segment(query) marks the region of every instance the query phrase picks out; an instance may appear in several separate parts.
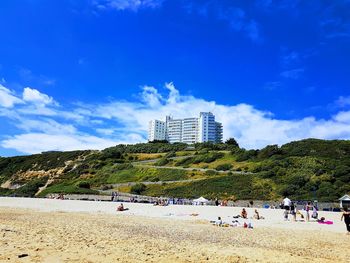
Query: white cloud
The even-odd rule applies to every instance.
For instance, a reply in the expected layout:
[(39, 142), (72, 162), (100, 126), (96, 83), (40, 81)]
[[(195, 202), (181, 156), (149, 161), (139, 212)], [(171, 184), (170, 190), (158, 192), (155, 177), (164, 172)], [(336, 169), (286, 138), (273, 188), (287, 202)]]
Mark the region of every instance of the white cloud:
[(141, 97), (143, 101), (151, 107), (156, 107), (160, 105), (162, 97), (154, 87), (148, 86), (147, 85), (143, 87), (142, 97)]
[(115, 130), (113, 129), (103, 128), (99, 128), (95, 130), (100, 134), (109, 136), (113, 134), (114, 134)]
[(53, 98), (43, 93), (42, 93), (35, 89), (29, 88), (31, 87), (25, 87), (23, 93), (23, 100), (27, 102), (31, 102), (35, 104), (40, 105), (56, 104), (56, 103), (53, 99)]
[(31, 154), (38, 153), (45, 151), (56, 150), (65, 151), (76, 150), (97, 149), (101, 149), (109, 147), (116, 144), (116, 142), (112, 140), (105, 139), (94, 136), (88, 135), (52, 134), (40, 133), (28, 133), (26, 134), (17, 135), (5, 140), (1, 142), (2, 147), (7, 148), (15, 149), (20, 152)]
[(136, 11), (143, 8), (155, 8), (160, 7), (163, 1), (164, 0), (97, 0), (93, 2), (93, 4), (97, 9), (101, 10), (112, 9), (122, 11), (127, 10)]
[(36, 131), (43, 132), (47, 134), (74, 134), (78, 131), (77, 130), (72, 124), (66, 124), (60, 123), (54, 120), (45, 118), (44, 119), (36, 120), (31, 119), (19, 118), (18, 120), (19, 122), (15, 125), (22, 130), (29, 132)]
[(298, 52), (294, 51), (289, 51), (289, 52), (281, 56), (282, 64), (287, 67), (293, 65), (297, 63), (301, 60), (300, 55)]
[(184, 5), (185, 10), (190, 14), (195, 14), (201, 16), (205, 18), (214, 18), (218, 20), (223, 21), (228, 24), (233, 31), (242, 33), (256, 43), (262, 42), (263, 39), (260, 28), (261, 28), (260, 24), (254, 19), (248, 16), (246, 12), (241, 8), (235, 6), (237, 3), (220, 1), (205, 1), (201, 1), (188, 3)]
[(262, 40), (260, 33), (259, 27), (258, 23), (255, 20), (251, 20), (245, 25), (244, 30), (249, 38), (253, 41), (256, 42), (258, 42)]
[(350, 111), (341, 111), (343, 112), (339, 112), (335, 117), (334, 115), (334, 120), (341, 123), (346, 123), (350, 124)]
[[(91, 117), (105, 118), (110, 120), (114, 120), (127, 130), (131, 130), (140, 134), (146, 134), (148, 121), (152, 119), (163, 119), (167, 115), (172, 115), (179, 118), (191, 116), (196, 116), (202, 111), (210, 111), (214, 113), (217, 119), (224, 124), (224, 138), (234, 137), (238, 140), (241, 146), (248, 148), (260, 148), (270, 144), (281, 144), (300, 139), (312, 137), (327, 139), (346, 139), (350, 138), (350, 124), (346, 123), (340, 119), (345, 113), (335, 116), (328, 120), (318, 120), (313, 117), (309, 117), (297, 120), (281, 120), (273, 118), (273, 114), (267, 111), (262, 111), (244, 103), (232, 106), (219, 104), (213, 101), (208, 101), (190, 96), (182, 96), (171, 82), (165, 86), (170, 92), (165, 96), (161, 96), (157, 89), (146, 88), (147, 91), (151, 90), (153, 94), (157, 94), (157, 100), (158, 106), (154, 107), (147, 103), (118, 101), (97, 105), (84, 105), (91, 109)], [(142, 96), (144, 102), (150, 95), (143, 89)]]
[(298, 69), (287, 70), (280, 73), (281, 76), (287, 78), (293, 79), (297, 79), (301, 77), (305, 70), (302, 68), (296, 68)]
[(2, 85), (0, 83), (0, 107), (11, 108), (16, 104), (24, 103), (23, 102), (23, 101), (15, 96), (13, 92)]
[(180, 98), (180, 95), (178, 90), (177, 90), (172, 82), (165, 84), (165, 88), (169, 90), (169, 94), (167, 102), (170, 104), (172, 104), (177, 103)]
[(340, 96), (336, 101), (336, 103), (335, 101), (336, 106), (343, 108), (343, 107), (350, 106), (350, 96)]
[(143, 86), (138, 101), (112, 101), (100, 104), (90, 104), (82, 103), (71, 105), (65, 105), (65, 109), (58, 108), (52, 103), (53, 99), (47, 95), (42, 97), (39, 91), (35, 92), (38, 96), (38, 101), (49, 104), (39, 107), (32, 103), (22, 104), (12, 108), (0, 108), (0, 116), (9, 118), (9, 123), (13, 123), (18, 129), (18, 135), (10, 135), (0, 143), (1, 147), (15, 149), (20, 152), (33, 153), (50, 150), (101, 149), (121, 143), (128, 143), (145, 142), (148, 128), (148, 121), (154, 119), (164, 119), (166, 115), (171, 115), (177, 118), (196, 116), (202, 111), (211, 111), (216, 115), (216, 119), (224, 124), (224, 138), (235, 137), (242, 147), (249, 148), (260, 148), (270, 144), (282, 144), (292, 141), (311, 137), (325, 139), (350, 139), (350, 111), (342, 111), (337, 113), (329, 119), (317, 119), (311, 116), (302, 119), (288, 120), (276, 119), (271, 112), (257, 109), (253, 106), (243, 103), (235, 105), (225, 105), (192, 96), (183, 96), (175, 87), (173, 83), (166, 83), (163, 90), (150, 86)]

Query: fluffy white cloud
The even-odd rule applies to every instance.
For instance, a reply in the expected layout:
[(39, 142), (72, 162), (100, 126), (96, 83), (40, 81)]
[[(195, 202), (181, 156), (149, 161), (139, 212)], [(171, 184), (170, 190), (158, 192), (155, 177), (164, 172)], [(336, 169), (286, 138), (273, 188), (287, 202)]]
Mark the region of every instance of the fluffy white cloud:
[(313, 117), (309, 117), (297, 120), (283, 120), (275, 119), (272, 113), (255, 109), (252, 105), (240, 104), (232, 106), (219, 104), (213, 101), (208, 101), (190, 96), (182, 96), (172, 83), (166, 83), (165, 88), (169, 91), (167, 96), (161, 96), (158, 90), (154, 88), (144, 87), (141, 94), (143, 103), (137, 102), (133, 102), (118, 101), (97, 105), (85, 105), (90, 111), (91, 117), (103, 118), (115, 121), (120, 124), (127, 130), (131, 130), (141, 134), (146, 134), (147, 130), (148, 121), (152, 119), (163, 119), (167, 115), (172, 115), (179, 118), (198, 115), (202, 111), (212, 111), (216, 116), (217, 120), (223, 123), (225, 138), (234, 137), (237, 139), (241, 146), (248, 148), (260, 148), (270, 144), (281, 144), (296, 140), (310, 137), (328, 139), (350, 139), (350, 124), (348, 120), (350, 112), (342, 112), (334, 116), (328, 120), (318, 120)]
[(25, 134), (17, 135), (3, 141), (2, 142), (2, 147), (7, 148), (15, 149), (20, 152), (31, 154), (38, 153), (45, 151), (55, 150), (66, 151), (74, 150), (97, 149), (103, 149), (116, 144), (114, 141), (93, 136), (87, 135), (56, 134), (36, 133), (29, 133)]
[(35, 89), (29, 88), (31, 87), (25, 87), (23, 93), (23, 100), (27, 102), (31, 102), (35, 104), (41, 105), (56, 104), (56, 103), (53, 99), (53, 98), (43, 93), (42, 93)]
[(158, 92), (158, 90), (153, 87), (149, 86), (144, 86), (143, 88), (142, 97), (141, 97), (144, 102), (151, 107), (156, 107), (161, 105), (161, 101), (162, 97)]
[[(13, 107), (11, 111), (7, 108), (0, 108), (0, 116), (7, 117), (20, 130), (18, 135), (12, 135), (1, 134), (7, 138), (0, 142), (1, 147), (15, 149), (20, 152), (33, 153), (50, 150), (101, 149), (121, 143), (129, 143), (146, 142), (148, 121), (154, 119), (164, 119), (166, 115), (171, 115), (177, 118), (196, 116), (202, 111), (211, 111), (216, 115), (216, 119), (224, 124), (224, 138), (235, 137), (242, 147), (249, 148), (260, 148), (270, 144), (282, 144), (292, 141), (306, 138), (339, 139), (350, 139), (350, 111), (343, 111), (339, 112), (329, 119), (317, 119), (311, 116), (302, 119), (288, 120), (276, 119), (270, 111), (257, 110), (254, 106), (242, 103), (237, 105), (225, 105), (192, 96), (184, 96), (176, 89), (173, 83), (166, 83), (163, 90), (148, 86), (142, 87), (142, 91), (139, 95), (139, 101), (112, 101), (100, 104), (87, 104), (81, 103), (73, 105), (67, 105), (65, 110), (55, 106), (53, 98), (39, 92), (34, 92), (37, 98), (45, 98), (34, 100), (49, 104), (39, 107), (33, 101)], [(15, 99), (21, 99), (12, 94)]]
[(350, 111), (341, 111), (343, 112), (339, 112), (336, 116), (335, 114), (334, 118), (337, 122), (344, 123), (350, 123)]
[(0, 107), (11, 108), (16, 104), (23, 103), (23, 101), (15, 96), (13, 92), (2, 85), (0, 83)]
[(54, 120), (45, 118), (43, 119), (36, 119), (18, 118), (18, 122), (15, 125), (22, 130), (29, 132), (35, 131), (42, 132), (49, 134), (73, 134), (77, 133), (77, 129), (71, 124), (66, 124), (60, 123)]

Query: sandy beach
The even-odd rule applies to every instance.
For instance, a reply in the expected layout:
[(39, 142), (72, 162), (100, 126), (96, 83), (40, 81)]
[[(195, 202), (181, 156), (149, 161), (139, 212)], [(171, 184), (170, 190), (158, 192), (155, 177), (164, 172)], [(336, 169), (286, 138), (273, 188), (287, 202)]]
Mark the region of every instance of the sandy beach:
[[(161, 207), (144, 204), (124, 203), (129, 211), (115, 212), (118, 203), (22, 198), (0, 198), (0, 220), (1, 230), (0, 262), (7, 262), (297, 262), (350, 262), (346, 251), (350, 251), (350, 236), (346, 236), (344, 223), (340, 221), (340, 213), (320, 212), (326, 219), (334, 221), (334, 225), (321, 225), (316, 222), (283, 222), (282, 210), (259, 209), (260, 214), (267, 219), (261, 220), (248, 219), (255, 229), (245, 229), (241, 227), (214, 227), (208, 222), (219, 216), (228, 221), (232, 215), (238, 214), (241, 208), (236, 207), (174, 206)], [(248, 216), (252, 215), (252, 209), (248, 209)]]

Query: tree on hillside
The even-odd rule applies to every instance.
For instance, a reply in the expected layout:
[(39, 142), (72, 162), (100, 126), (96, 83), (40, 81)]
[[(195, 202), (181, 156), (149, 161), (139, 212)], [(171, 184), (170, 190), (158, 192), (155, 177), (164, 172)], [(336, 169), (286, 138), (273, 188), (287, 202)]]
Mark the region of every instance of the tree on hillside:
[(225, 144), (237, 147), (239, 147), (239, 145), (235, 139), (233, 138), (229, 138), (229, 139), (225, 141)]
[(260, 159), (264, 159), (269, 158), (274, 155), (281, 154), (281, 150), (279, 149), (278, 145), (269, 145), (259, 151), (257, 157)]

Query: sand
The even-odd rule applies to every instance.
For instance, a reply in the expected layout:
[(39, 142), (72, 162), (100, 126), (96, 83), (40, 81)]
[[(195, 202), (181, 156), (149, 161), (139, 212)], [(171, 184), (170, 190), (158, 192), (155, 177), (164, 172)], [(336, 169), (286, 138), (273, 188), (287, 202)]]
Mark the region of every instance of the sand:
[[(344, 223), (340, 221), (340, 214), (321, 212), (321, 216), (334, 220), (335, 224), (330, 226), (320, 225), (314, 222), (284, 222), (282, 218), (282, 210), (259, 210), (267, 219), (262, 221), (250, 220), (255, 229), (215, 227), (208, 223), (208, 219), (213, 219), (219, 214), (225, 219), (229, 214), (233, 214), (241, 208), (179, 206), (157, 207), (149, 205), (124, 203), (131, 210), (119, 213), (115, 211), (116, 203), (20, 198), (0, 198), (0, 262), (7, 262), (297, 262), (350, 262), (347, 254), (350, 249), (350, 236), (346, 235)], [(190, 216), (189, 213), (199, 213), (198, 217)], [(28, 256), (18, 258), (22, 254), (28, 254)], [(248, 215), (252, 212), (248, 208)]]

